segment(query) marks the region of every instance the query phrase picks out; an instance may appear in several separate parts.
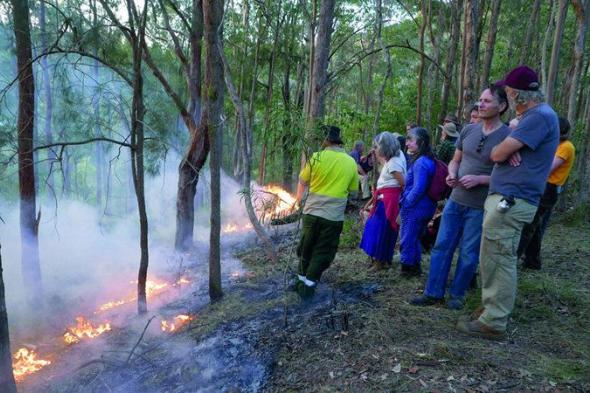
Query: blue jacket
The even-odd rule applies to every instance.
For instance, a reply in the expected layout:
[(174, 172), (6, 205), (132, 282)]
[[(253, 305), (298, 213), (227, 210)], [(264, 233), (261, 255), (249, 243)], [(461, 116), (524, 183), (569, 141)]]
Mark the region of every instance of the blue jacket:
[(412, 163), (410, 164), (406, 178), (406, 183), (400, 202), (402, 209), (419, 209), (424, 208), (431, 209), (436, 203), (426, 194), (435, 171), (435, 164), (434, 160), (426, 156), (422, 156)]

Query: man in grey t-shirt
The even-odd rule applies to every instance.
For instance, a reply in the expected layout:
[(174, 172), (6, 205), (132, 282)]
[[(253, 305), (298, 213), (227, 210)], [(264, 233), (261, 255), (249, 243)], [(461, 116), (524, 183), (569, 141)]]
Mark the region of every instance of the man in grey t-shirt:
[(488, 186), (494, 163), (490, 158), (492, 148), (502, 142), (510, 132), (509, 128), (501, 122), (500, 116), (509, 108), (504, 88), (492, 86), (482, 92), (480, 97), (479, 116), (483, 122), (467, 125), (462, 131), (457, 142), (455, 153), (449, 165), (449, 174), (446, 181), (453, 189), (450, 198), (445, 205), (435, 245), (431, 253), (430, 269), (424, 294), (411, 299), (411, 304), (422, 306), (437, 304), (443, 301), (448, 277), (454, 253), (460, 243), (459, 256), (453, 280), (449, 289), (449, 299), (446, 306), (451, 309), (463, 309), (465, 294), (478, 265), (484, 202), (488, 193)]
[(490, 180), (490, 193), (486, 200), (480, 252), (480, 274), (482, 286), (482, 301), (483, 309), (472, 318), (466, 317), (460, 319), (457, 325), (458, 329), (471, 335), (487, 338), (497, 339), (505, 335), (508, 318), (514, 307), (517, 281), (517, 246), (523, 226), (532, 221), (548, 175), (559, 138), (558, 118), (552, 108), (543, 102), (544, 98), (539, 85), (537, 74), (527, 66), (519, 66), (511, 71), (497, 85), (505, 87), (510, 105), (521, 119), (519, 123), (507, 138), (492, 150), (491, 159), (496, 162)]

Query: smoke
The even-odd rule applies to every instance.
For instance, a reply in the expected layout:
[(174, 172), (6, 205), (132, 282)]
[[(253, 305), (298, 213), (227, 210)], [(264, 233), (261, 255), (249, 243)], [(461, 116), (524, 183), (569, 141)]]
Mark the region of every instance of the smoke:
[[(104, 211), (80, 201), (62, 199), (40, 205), (42, 216), (39, 228), (39, 245), (42, 277), (46, 310), (63, 325), (63, 318), (78, 313), (85, 313), (96, 308), (96, 304), (136, 290), (130, 281), (136, 280), (140, 257), (138, 216), (135, 209), (127, 213), (105, 215)], [(199, 180), (196, 201), (195, 228), (194, 232), (195, 250), (188, 254), (176, 254), (173, 249), (175, 231), (177, 174), (172, 169), (163, 171), (161, 175), (146, 179), (146, 192), (149, 226), (150, 264), (147, 279), (165, 279), (169, 282), (180, 275), (187, 266), (206, 273), (208, 258), (209, 220), (209, 174), (205, 170)], [(0, 223), (0, 237), (8, 311), (13, 335), (25, 335), (31, 320), (30, 310), (27, 306), (27, 287), (23, 285), (21, 269), (21, 246), (18, 208), (0, 200), (0, 214), (6, 223)], [(222, 225), (234, 224), (242, 228), (247, 225), (248, 221), (238, 183), (222, 173)], [(232, 271), (242, 271), (238, 261), (229, 257), (232, 244), (243, 242), (245, 237), (253, 238), (253, 231), (248, 231), (222, 235), (222, 250), (227, 255), (222, 262), (222, 270), (227, 277)], [(200, 285), (205, 285), (206, 274), (201, 274), (203, 281)], [(173, 168), (175, 165), (163, 166)]]

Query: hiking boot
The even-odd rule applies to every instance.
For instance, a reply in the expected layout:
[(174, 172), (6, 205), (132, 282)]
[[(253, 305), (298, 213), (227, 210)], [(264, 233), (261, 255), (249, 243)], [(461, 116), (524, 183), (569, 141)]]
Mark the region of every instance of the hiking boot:
[(476, 290), (478, 287), (478, 282), (477, 278), (478, 274), (476, 273), (475, 272), (470, 282), (469, 286), (469, 290)]
[(299, 287), (297, 291), (301, 299), (305, 301), (310, 300), (314, 297), (315, 293), (315, 290), (317, 285), (309, 286), (302, 283)]
[(464, 308), (465, 302), (463, 298), (453, 297), (447, 301), (446, 305), (448, 309), (455, 310), (460, 310)]
[(497, 330), (490, 327), (484, 324), (478, 320), (467, 321), (463, 318), (460, 318), (457, 323), (456, 328), (460, 331), (465, 333), (471, 336), (493, 340), (500, 340), (506, 337), (506, 332)]
[(432, 297), (424, 294), (422, 295), (417, 296), (410, 300), (410, 304), (417, 306), (430, 306), (434, 305), (441, 304), (443, 303), (443, 299)]
[(541, 270), (541, 261), (538, 259), (534, 260), (525, 258), (523, 261), (522, 266), (523, 269), (537, 270)]
[(370, 272), (376, 272), (387, 269), (387, 268), (384, 262), (376, 260), (375, 260), (372, 265), (368, 270)]
[(413, 265), (409, 265), (401, 264), (400, 276), (404, 278), (409, 278), (420, 277), (422, 273), (421, 268), (419, 264)]

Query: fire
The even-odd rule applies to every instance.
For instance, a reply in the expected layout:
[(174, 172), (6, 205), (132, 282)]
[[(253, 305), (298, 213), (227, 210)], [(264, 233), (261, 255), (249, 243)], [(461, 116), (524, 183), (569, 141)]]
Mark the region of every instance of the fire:
[(290, 214), (293, 208), (296, 203), (296, 198), (290, 194), (290, 193), (278, 186), (270, 185), (264, 188), (265, 191), (276, 195), (278, 198), (276, 205), (272, 213), (275, 215), (280, 215), (285, 213)]
[(112, 330), (110, 323), (107, 322), (94, 327), (91, 322), (87, 320), (84, 317), (80, 316), (76, 318), (77, 323), (76, 326), (69, 327), (67, 332), (63, 336), (65, 343), (69, 345), (77, 343), (82, 339), (87, 338), (95, 338), (104, 333)]
[(194, 319), (192, 316), (182, 314), (177, 316), (170, 322), (163, 320), (161, 322), (161, 330), (164, 332), (173, 332), (184, 326)]
[[(94, 313), (96, 314), (110, 310), (117, 307), (135, 302), (137, 299), (137, 295), (129, 295), (127, 298), (108, 302), (101, 305), (98, 308)], [(164, 291), (171, 284), (164, 282), (158, 282), (151, 280), (146, 280), (146, 294), (148, 297), (159, 294), (159, 293)], [(175, 287), (179, 285), (186, 284), (191, 282), (187, 279), (183, 277), (171, 285), (171, 286)], [(130, 284), (137, 285), (138, 281), (130, 281)]]
[(225, 233), (231, 233), (236, 232), (240, 229), (239, 228), (236, 224), (227, 223), (222, 229), (222, 232)]
[(51, 361), (37, 358), (37, 354), (35, 351), (24, 348), (20, 348), (13, 356), (13, 370), (14, 376), (17, 381), (21, 381), (25, 376), (36, 372), (42, 369), (42, 368), (51, 364)]

